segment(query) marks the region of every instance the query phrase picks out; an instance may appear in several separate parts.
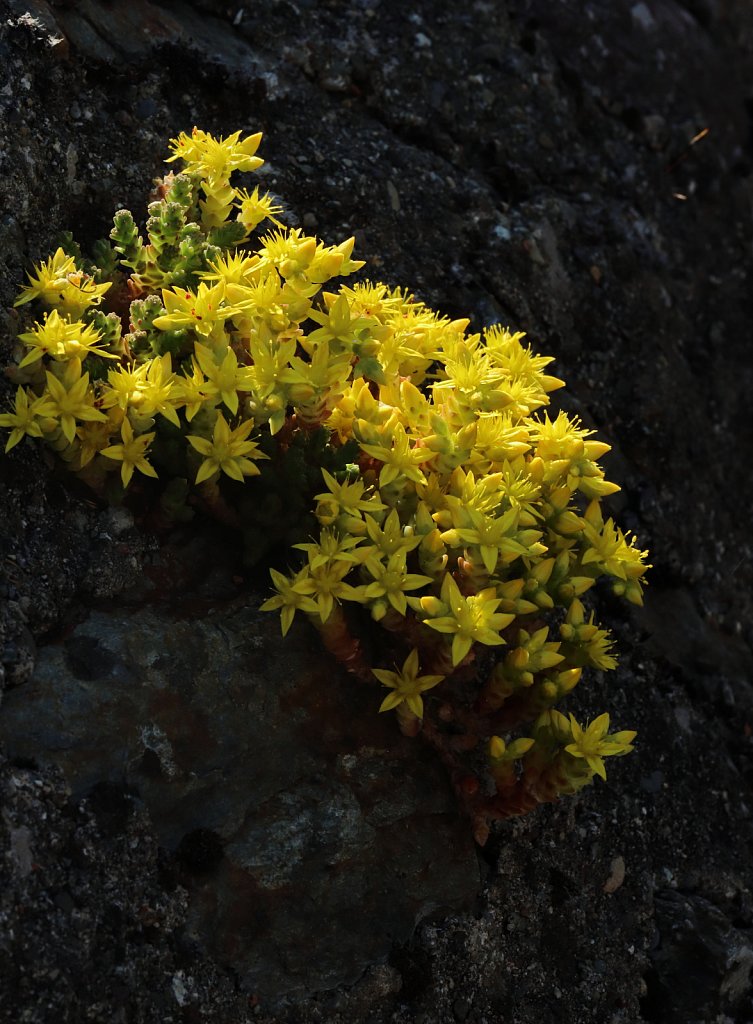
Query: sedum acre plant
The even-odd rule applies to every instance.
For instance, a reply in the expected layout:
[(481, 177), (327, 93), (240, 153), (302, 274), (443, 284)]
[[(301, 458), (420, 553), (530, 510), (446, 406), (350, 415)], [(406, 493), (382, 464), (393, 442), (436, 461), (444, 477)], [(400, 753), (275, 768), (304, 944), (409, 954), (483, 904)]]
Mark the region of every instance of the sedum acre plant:
[(598, 460), (610, 449), (572, 416), (548, 414), (549, 395), (564, 383), (547, 372), (552, 358), (535, 354), (520, 335), (498, 325), (470, 334), (468, 320), (448, 320), (403, 291), (378, 283), (329, 283), (360, 270), (351, 239), (332, 246), (282, 224), (283, 209), (271, 194), (233, 184), (233, 173), (255, 171), (260, 135), (220, 138), (197, 129), (170, 142), (178, 170), (157, 181), (144, 236), (127, 210), (117, 212), (109, 241), (99, 242), (88, 260), (68, 235), (49, 259), (36, 266), (16, 303), (26, 317), (16, 365), (8, 371), (17, 385), (14, 407), (0, 416), (9, 450), (27, 437), (40, 439), (100, 497), (137, 502), (154, 527), (185, 520), (200, 509), (241, 530), (249, 563), (287, 546), (296, 565), (287, 572), (271, 569), (274, 592), (261, 609), (279, 612), (284, 635), (299, 612), (315, 625), (328, 649), (360, 680), (382, 686), (381, 712), (394, 711), (403, 734), (423, 737), (439, 751), (481, 843), (492, 820), (518, 814), (605, 777), (605, 759), (632, 750), (633, 731), (610, 732), (608, 713), (583, 726), (557, 709), (587, 669), (611, 670), (616, 664), (608, 632), (599, 627), (583, 598), (601, 577), (630, 602), (640, 605), (646, 556), (602, 511), (601, 500), (619, 488), (606, 479)]

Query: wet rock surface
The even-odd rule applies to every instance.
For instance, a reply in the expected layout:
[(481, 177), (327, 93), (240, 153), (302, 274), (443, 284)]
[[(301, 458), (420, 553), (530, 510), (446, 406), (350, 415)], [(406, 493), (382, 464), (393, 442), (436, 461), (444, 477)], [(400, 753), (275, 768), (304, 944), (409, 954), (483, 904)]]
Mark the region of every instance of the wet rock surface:
[[(611, 507), (653, 552), (650, 600), (635, 617), (605, 597), (601, 609), (623, 652), (619, 672), (585, 683), (572, 709), (583, 716), (608, 708), (619, 727), (639, 729), (639, 748), (614, 769), (606, 786), (502, 828), (481, 859), (484, 876), (473, 912), (460, 910), (478, 883), (477, 864), (453, 818), (440, 772), (373, 715), (371, 694), (346, 687), (304, 632), (291, 651), (257, 612), (260, 580), (235, 581), (214, 551), (186, 538), (205, 588), (181, 606), (148, 573), (168, 553), (123, 510), (101, 509), (66, 484), (36, 447), (24, 443), (0, 461), (0, 638), (6, 690), (0, 724), (15, 758), (1, 767), (0, 1021), (296, 1022), (666, 1022), (753, 1021), (750, 972), (753, 748), (751, 494), (751, 153), (749, 68), (753, 50), (753, 19), (748, 3), (693, 2), (394, 4), (386, 0), (76, 4), (14, 1), (0, 4), (0, 325), (4, 361), (18, 327), (10, 307), (23, 272), (69, 227), (83, 243), (106, 233), (113, 210), (128, 205), (143, 219), (148, 180), (160, 171), (166, 139), (195, 123), (214, 131), (265, 130), (263, 184), (285, 197), (288, 219), (334, 241), (353, 233), (371, 276), (407, 286), (450, 315), (505, 321), (528, 332), (569, 385), (565, 403), (613, 444), (610, 474), (624, 486)], [(263, 769), (272, 736), (238, 729), (265, 678), (276, 689), (263, 714), (279, 715), (299, 742), (294, 763)], [(177, 668), (210, 652), (226, 667), (222, 682), (208, 659), (200, 680)], [(317, 888), (303, 905), (286, 898), (308, 870)], [(305, 930), (321, 936), (319, 962), (306, 954)], [(420, 843), (397, 826), (408, 819), (425, 827)], [(434, 900), (446, 909), (410, 930)], [(270, 920), (250, 920), (247, 907), (262, 904)], [(238, 630), (223, 642), (216, 626), (230, 620)], [(161, 638), (163, 664), (144, 661)], [(349, 912), (342, 886), (363, 898)], [(427, 867), (436, 851), (447, 868)]]

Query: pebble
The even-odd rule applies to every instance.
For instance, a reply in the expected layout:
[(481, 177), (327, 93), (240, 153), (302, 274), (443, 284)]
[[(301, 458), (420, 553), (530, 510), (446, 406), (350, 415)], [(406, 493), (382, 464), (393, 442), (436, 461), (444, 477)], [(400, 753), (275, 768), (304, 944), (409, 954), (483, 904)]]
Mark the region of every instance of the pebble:
[(457, 1021), (466, 1021), (469, 1015), (471, 1009), (471, 1005), (466, 999), (459, 997), (453, 1002), (453, 1014)]
[(614, 893), (621, 887), (624, 881), (626, 871), (625, 860), (620, 854), (612, 860), (610, 867), (610, 875), (603, 886), (603, 891), (608, 894)]
[(395, 212), (399, 212), (401, 207), (399, 194), (397, 188), (391, 180), (387, 180), (387, 191), (389, 196), (391, 208)]

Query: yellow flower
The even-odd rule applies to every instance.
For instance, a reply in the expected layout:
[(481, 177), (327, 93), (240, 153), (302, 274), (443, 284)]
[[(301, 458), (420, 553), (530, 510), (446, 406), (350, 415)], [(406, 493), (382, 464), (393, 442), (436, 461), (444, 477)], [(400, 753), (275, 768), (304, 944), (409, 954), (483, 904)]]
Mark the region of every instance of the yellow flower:
[(296, 584), (308, 577), (309, 571), (307, 567), (290, 579), (273, 568), (269, 571), (278, 594), (271, 597), (260, 606), (260, 611), (269, 611), (281, 608), (281, 623), (282, 635), (285, 636), (290, 628), (296, 611), (300, 610), (315, 614), (318, 610), (317, 605), (311, 598), (294, 589)]
[[(382, 527), (370, 516), (366, 521), (366, 532), (373, 543), (380, 552), (390, 557), (397, 553), (404, 555), (418, 547), (422, 540), (422, 535), (405, 534), (401, 525), (397, 510), (393, 509), (387, 517)], [(373, 506), (366, 502), (367, 510), (372, 510)]]
[(214, 387), (209, 384), (195, 359), (192, 364), (192, 373), (189, 378), (184, 368), (184, 375), (176, 377), (173, 389), (173, 398), (178, 407), (184, 406), (187, 421), (190, 423), (203, 404), (214, 392)]
[[(78, 456), (79, 460), (78, 467), (83, 468), (99, 453), (110, 444), (111, 436), (118, 428), (109, 418), (106, 422), (90, 422), (80, 425), (76, 431), (80, 444)], [(115, 415), (119, 417), (123, 414), (118, 411)]]
[(225, 282), (221, 279), (216, 285), (209, 287), (202, 281), (195, 294), (189, 290), (178, 288), (161, 290), (166, 313), (155, 318), (153, 322), (155, 327), (161, 330), (191, 329), (203, 336), (209, 336), (215, 324), (223, 322), (236, 312), (232, 306), (221, 306), (225, 296)]
[[(564, 656), (558, 653), (560, 646), (560, 642), (547, 642), (549, 627), (545, 626), (531, 634), (523, 628), (519, 630), (517, 646), (509, 651), (505, 659), (505, 668), (508, 678), (523, 686), (532, 686), (536, 674), (560, 664), (564, 661)], [(580, 676), (580, 669), (576, 669), (576, 683)]]
[(496, 412), (511, 404), (514, 399), (508, 386), (509, 377), (496, 367), (486, 353), (472, 343), (478, 340), (478, 335), (471, 338), (463, 338), (446, 347), (443, 370), (446, 378), (432, 385), (435, 393), (447, 388), (456, 393), (463, 406), (478, 412)]
[(477, 430), (474, 457), (474, 461), (489, 462), (488, 470), (492, 465), (512, 460), (527, 452), (531, 446), (528, 427), (524, 424), (514, 422), (509, 414), (501, 413), (499, 414), (490, 414), (480, 418), (476, 422)]
[(237, 220), (249, 231), (254, 230), (266, 218), (279, 227), (283, 227), (281, 222), (277, 220), (275, 215), (283, 212), (283, 207), (275, 203), (274, 199), (269, 192), (259, 195), (258, 185), (250, 195), (247, 190), (238, 190), (236, 194), (240, 202)]
[(341, 537), (335, 532), (325, 529), (321, 533), (319, 541), (315, 543), (301, 543), (293, 545), (295, 549), (306, 551), (310, 568), (314, 570), (331, 561), (342, 561), (352, 566), (360, 561), (359, 554), (351, 550), (362, 541), (360, 537)]
[[(297, 342), (295, 337), (283, 337), (276, 340), (265, 336), (265, 332), (261, 331), (250, 338), (248, 343), (249, 353), (253, 361), (252, 371), (248, 376), (253, 382), (254, 392), (259, 399), (265, 399), (275, 392), (285, 395), (285, 388), (282, 382), (282, 377), (296, 351)], [(275, 424), (279, 430), (284, 419), (284, 407), (279, 425)], [(272, 433), (278, 432), (273, 428)]]
[(121, 426), (121, 433), (122, 443), (104, 448), (101, 453), (104, 456), (121, 462), (121, 477), (124, 488), (128, 486), (133, 475), (134, 469), (138, 469), (142, 474), (156, 478), (158, 474), (144, 456), (155, 435), (154, 431), (134, 437), (133, 430), (130, 422), (126, 416)]
[(228, 348), (221, 361), (217, 361), (216, 352), (198, 342), (194, 346), (195, 358), (207, 379), (205, 390), (209, 396), (219, 396), (222, 401), (233, 414), (237, 414), (239, 402), (237, 391), (250, 391), (253, 385), (253, 372), (251, 367), (239, 366), (236, 355), (232, 348)]
[(374, 514), (386, 508), (375, 495), (364, 499), (365, 483), (361, 480), (338, 482), (326, 469), (322, 468), (322, 474), (329, 491), (315, 495), (317, 501), (316, 514), (323, 526), (332, 522), (342, 513), (355, 518), (360, 518), (359, 512), (370, 512)]
[(90, 306), (99, 304), (102, 297), (111, 286), (111, 282), (97, 285), (90, 276), (77, 269), (74, 258), (66, 255), (60, 246), (50, 259), (35, 266), (36, 276), (28, 273), (29, 283), (23, 290), (13, 306), (18, 306), (38, 298), (47, 308), (55, 308), (64, 314), (77, 316)]
[(372, 457), (383, 463), (379, 478), (379, 486), (383, 487), (403, 477), (416, 483), (425, 484), (426, 479), (419, 466), (433, 458), (435, 453), (426, 448), (410, 447), (408, 436), (402, 424), (397, 422), (391, 432), (392, 444), (391, 449), (385, 446), (360, 443), (362, 450)]
[(645, 562), (648, 552), (640, 550), (633, 546), (629, 536), (624, 534), (609, 518), (604, 524), (598, 502), (594, 500), (590, 504), (583, 519), (584, 537), (588, 542), (589, 546), (582, 558), (582, 565), (611, 575), (615, 580), (613, 590), (619, 595), (638, 605), (642, 605), (642, 589), (641, 582), (649, 566)]
[(298, 321), (304, 320), (310, 305), (309, 300), (294, 294), (288, 285), (283, 282), (277, 273), (266, 269), (257, 274), (255, 269), (254, 275), (247, 275), (247, 283), (228, 283), (226, 293), (227, 301), (234, 307), (233, 325), (246, 340), (258, 336), (263, 343), (267, 343), (270, 337), (292, 329), (298, 335)]
[(67, 368), (62, 381), (48, 371), (46, 375), (47, 384), (46, 395), (49, 401), (49, 415), (59, 420), (62, 432), (68, 442), (72, 444), (76, 433), (76, 420), (91, 421), (104, 421), (107, 417), (93, 405), (95, 400), (89, 386), (89, 373), (80, 374), (80, 361), (74, 360)]
[(338, 348), (353, 342), (357, 333), (365, 328), (371, 327), (372, 323), (370, 319), (352, 315), (350, 306), (345, 295), (341, 294), (337, 299), (330, 304), (325, 313), (312, 308), (309, 314), (309, 318), (319, 324), (319, 328), (311, 333), (306, 340), (308, 345), (316, 345), (325, 341), (338, 343)]
[(259, 470), (252, 460), (267, 459), (266, 455), (259, 451), (256, 443), (247, 439), (254, 425), (253, 420), (247, 420), (231, 431), (223, 415), (219, 412), (214, 428), (212, 441), (196, 435), (187, 435), (187, 439), (194, 449), (205, 457), (197, 473), (195, 483), (199, 484), (221, 471), (232, 478), (242, 482), (244, 477), (258, 475)]
[(11, 433), (6, 444), (5, 451), (10, 451), (26, 435), (36, 437), (42, 436), (42, 430), (38, 419), (53, 416), (56, 410), (45, 396), (39, 397), (30, 397), (30, 393), (26, 391), (22, 387), (18, 387), (16, 395), (14, 412), (0, 414), (0, 427), (11, 428)]
[(610, 717), (608, 713), (603, 713), (583, 730), (571, 713), (569, 717), (573, 742), (565, 747), (566, 752), (577, 758), (585, 759), (591, 771), (606, 780), (603, 757), (627, 754), (633, 749), (632, 742), (636, 735), (636, 731), (623, 731), (608, 736)]
[(108, 386), (104, 391), (102, 399), (102, 408), (111, 408), (116, 406), (125, 411), (130, 407), (139, 407), (143, 400), (143, 391), (146, 381), (149, 366), (145, 363), (130, 371), (119, 365), (115, 370), (108, 371)]
[[(457, 510), (473, 509), (486, 514), (493, 514), (499, 507), (503, 494), (502, 489), (503, 475), (499, 473), (487, 474), (476, 479), (472, 471), (465, 472), (462, 467), (457, 467), (451, 475), (449, 491), (440, 504), (434, 506), (440, 509), (445, 507)], [(448, 517), (455, 525), (462, 525), (457, 520), (456, 514)], [(442, 527), (447, 516), (442, 515), (437, 521)], [(428, 496), (424, 495), (424, 499), (428, 501)]]
[(195, 173), (214, 182), (226, 180), (234, 170), (253, 171), (262, 165), (264, 161), (254, 155), (263, 136), (260, 132), (242, 139), (240, 130), (225, 138), (221, 137), (217, 138), (194, 126), (190, 137), (184, 132), (170, 142), (173, 154), (166, 162), (182, 159), (186, 162), (186, 172)]
[(141, 388), (143, 399), (139, 412), (142, 416), (151, 417), (158, 413), (165, 417), (176, 427), (180, 427), (180, 422), (175, 409), (175, 402), (179, 400), (175, 385), (176, 379), (172, 371), (170, 352), (149, 361), (145, 380)]
[(251, 274), (257, 263), (257, 257), (253, 255), (249, 256), (244, 250), (243, 251), (229, 252), (208, 263), (212, 271), (201, 273), (201, 278), (206, 281), (225, 282), (225, 284), (242, 285), (246, 283), (247, 277)]
[(376, 557), (368, 558), (364, 564), (375, 581), (366, 586), (364, 593), (365, 599), (372, 600), (386, 599), (392, 607), (402, 615), (406, 616), (407, 606), (405, 591), (414, 590), (432, 582), (431, 577), (408, 573), (406, 569), (406, 554), (404, 550), (399, 550), (390, 556), (386, 566)]
[(331, 397), (343, 391), (351, 371), (350, 358), (346, 352), (334, 356), (330, 355), (328, 343), (324, 340), (315, 350), (309, 363), (297, 356), (290, 356), (289, 367), (280, 374), (279, 380), (290, 387), (290, 400), (296, 406), (302, 406), (317, 400), (323, 393), (328, 393)]
[(316, 609), (323, 623), (327, 621), (333, 609), (335, 600), (363, 601), (363, 588), (356, 588), (346, 583), (344, 579), (353, 568), (348, 562), (338, 561), (330, 561), (310, 570), (309, 575), (294, 584), (295, 591), (303, 595), (312, 597), (316, 604)]
[(59, 297), (60, 291), (67, 286), (67, 274), (75, 272), (76, 268), (74, 258), (66, 255), (61, 246), (46, 262), (41, 262), (35, 266), (36, 276), (28, 273), (29, 284), (24, 288), (13, 306), (18, 306), (38, 298), (48, 305), (52, 305)]
[(366, 261), (351, 259), (356, 237), (352, 236), (335, 246), (327, 246), (322, 243), (318, 244), (314, 258), (306, 271), (306, 275), (310, 281), (321, 284), (336, 276), (349, 276), (364, 266)]
[[(316, 256), (317, 243), (315, 238), (303, 235), (300, 229), (284, 229), (273, 231), (261, 238), (262, 245), (258, 250), (259, 268), (276, 267), (283, 278), (296, 278), (303, 274)], [(314, 286), (311, 293), (318, 291), (318, 287)]]
[(603, 472), (595, 460), (610, 450), (610, 446), (603, 442), (587, 440), (594, 432), (581, 428), (578, 417), (570, 418), (562, 411), (553, 422), (546, 415), (541, 422), (535, 424), (533, 435), (536, 439), (536, 455), (542, 459), (546, 468), (545, 479), (550, 483), (556, 483), (564, 477), (570, 491), (578, 489), (589, 499), (599, 498), (621, 490), (618, 486), (605, 480)]
[(496, 612), (500, 602), (493, 587), (485, 589), (467, 598), (462, 595), (453, 577), (448, 573), (445, 577), (442, 585), (441, 596), (443, 603), (450, 608), (450, 614), (425, 619), (425, 624), (440, 632), (454, 634), (452, 645), (452, 657), (453, 665), (457, 665), (468, 653), (475, 640), (486, 645), (499, 645), (505, 642), (499, 634), (499, 630), (503, 629), (513, 621), (515, 615)]
[(512, 334), (500, 325), (495, 325), (484, 330), (484, 337), (487, 352), (494, 364), (504, 369), (512, 378), (521, 380), (542, 392), (542, 399), (548, 392), (564, 386), (564, 382), (558, 378), (543, 373), (545, 367), (554, 361), (553, 357), (533, 355), (530, 347), (521, 345), (521, 339), (526, 336), (522, 333)]
[(478, 547), (484, 567), (489, 574), (494, 573), (500, 553), (503, 555), (503, 561), (508, 562), (519, 555), (527, 553), (509, 535), (515, 531), (518, 519), (517, 509), (510, 509), (499, 518), (492, 518), (470, 508), (467, 513), (473, 528), (455, 528), (442, 533), (442, 540), (451, 547), (458, 547), (460, 542)]
[(604, 671), (614, 670), (617, 664), (616, 658), (611, 654), (612, 640), (608, 630), (600, 630), (594, 622), (594, 613), (592, 612), (587, 622), (585, 618), (585, 608), (577, 598), (571, 604), (565, 621), (560, 627), (560, 633), (564, 641), (574, 648), (569, 655), (570, 662), (578, 666), (587, 664)]
[(338, 435), (341, 444), (352, 437), (356, 418), (360, 415), (364, 415), (364, 404), (367, 411), (376, 416), (375, 410), (381, 408), (369, 391), (369, 382), (363, 377), (351, 381), (347, 384), (326, 422), (327, 429)]
[(85, 359), (90, 353), (111, 359), (120, 358), (96, 347), (102, 338), (101, 333), (92, 326), (79, 321), (70, 322), (61, 317), (55, 308), (51, 313), (45, 315), (43, 323), (35, 323), (31, 331), (22, 334), (18, 337), (30, 349), (19, 364), (22, 368), (48, 355), (59, 362), (73, 358)]
[(442, 675), (432, 675), (418, 676), (419, 666), (419, 657), (418, 652), (414, 647), (405, 660), (401, 670), (393, 671), (378, 669), (371, 670), (379, 681), (393, 691), (382, 701), (380, 712), (396, 708), (403, 703), (406, 703), (411, 712), (419, 718), (423, 718), (423, 708), (422, 693), (435, 686), (446, 677)]

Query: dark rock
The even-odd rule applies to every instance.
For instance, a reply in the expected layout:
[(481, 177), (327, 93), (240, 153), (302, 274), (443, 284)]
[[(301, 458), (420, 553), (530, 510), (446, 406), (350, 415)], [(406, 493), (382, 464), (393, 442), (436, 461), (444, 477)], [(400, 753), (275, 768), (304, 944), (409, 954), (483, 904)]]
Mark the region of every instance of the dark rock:
[(96, 784), (122, 785), (141, 794), (162, 842), (190, 877), (189, 926), (224, 962), (231, 963), (248, 989), (268, 998), (355, 981), (368, 965), (387, 955), (393, 941), (407, 941), (419, 920), (438, 909), (464, 909), (472, 902), (480, 880), (467, 826), (458, 818), (442, 768), (423, 757), (416, 743), (402, 739), (393, 722), (377, 715), (379, 690), (360, 687), (315, 650), (315, 638), (299, 628), (284, 642), (276, 618), (253, 610), (257, 601), (241, 600), (190, 618), (177, 606), (93, 612), (60, 643), (41, 647), (33, 680), (8, 695), (0, 723), (0, 738), (12, 758), (46, 754), (61, 766), (77, 798)]
[[(244, 1021), (249, 1000), (238, 997), (229, 978), (179, 942), (186, 912), (186, 893), (181, 887), (167, 893), (160, 876), (159, 852), (142, 809), (135, 808), (123, 831), (116, 835), (101, 832), (87, 800), (74, 805), (59, 772), (17, 768), (0, 759), (0, 845), (9, 874), (0, 892), (0, 978), (0, 1021), (72, 1021), (81, 1018), (76, 1008), (85, 999), (102, 1021), (154, 1020), (155, 1012), (168, 1020), (178, 1004), (176, 991), (185, 991), (185, 1005), (203, 1005), (210, 997), (222, 1019)], [(93, 956), (98, 964), (95, 984), (85, 991)]]
[(651, 954), (652, 970), (647, 976), (647, 992), (643, 1006), (644, 1020), (669, 1024), (687, 1024), (715, 1019), (721, 1014), (734, 1015), (733, 1019), (745, 1019), (753, 1005), (751, 998), (751, 970), (753, 966), (753, 936), (735, 928), (724, 913), (703, 897), (663, 889), (655, 894), (658, 947)]

